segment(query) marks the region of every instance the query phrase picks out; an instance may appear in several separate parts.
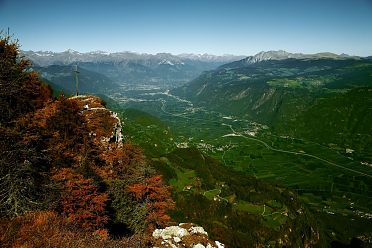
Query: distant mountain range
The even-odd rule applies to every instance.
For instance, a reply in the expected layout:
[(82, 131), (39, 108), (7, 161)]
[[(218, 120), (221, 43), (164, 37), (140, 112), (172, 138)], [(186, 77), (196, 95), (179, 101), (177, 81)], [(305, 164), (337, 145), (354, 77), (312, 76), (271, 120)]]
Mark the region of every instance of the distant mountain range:
[(173, 55), (169, 53), (162, 53), (152, 54), (129, 52), (120, 52), (110, 53), (102, 51), (95, 51), (83, 53), (69, 49), (63, 52), (39, 51), (22, 51), (22, 54), (33, 61), (36, 65), (43, 66), (53, 65), (57, 64), (64, 65), (68, 65), (72, 63), (83, 62), (111, 62), (134, 61), (140, 62), (141, 61), (151, 61), (160, 64), (165, 63), (171, 65), (184, 64), (191, 61), (226, 63), (238, 60), (243, 58), (246, 56), (227, 55), (217, 56), (219, 55), (201, 54), (187, 54)]
[[(22, 51), (23, 55), (33, 61), (35, 65), (42, 66), (57, 65), (68, 65), (74, 63), (87, 63), (92, 62), (97, 63), (110, 62), (114, 62), (118, 63), (126, 61), (130, 61), (145, 65), (161, 64), (176, 65), (184, 65), (192, 62), (201, 62), (227, 64), (231, 62), (235, 63), (239, 62), (249, 64), (267, 60), (299, 59), (318, 59), (322, 58), (337, 59), (348, 59), (352, 58), (357, 59), (362, 57), (340, 54), (340, 55), (328, 52), (312, 54), (294, 53), (290, 53), (283, 50), (273, 51), (262, 51), (253, 56), (233, 55), (228, 54), (224, 55), (198, 54), (186, 53), (175, 55), (168, 53), (161, 53), (153, 54), (129, 52), (128, 51), (111, 53), (102, 51), (95, 51), (83, 53), (69, 49), (63, 52), (39, 51)], [(368, 59), (372, 58), (370, 55)]]
[(36, 52), (32, 51), (23, 51), (22, 54), (27, 58), (31, 60), (35, 66), (44, 67), (52, 65), (61, 65), (63, 66), (77, 64), (82, 68), (102, 74), (109, 78), (116, 83), (121, 85), (140, 84), (147, 84), (158, 85), (166, 87), (172, 87), (181, 85), (199, 76), (201, 72), (214, 69), (224, 64), (244, 58), (246, 56), (239, 56), (229, 55), (219, 56), (204, 54), (200, 55), (194, 54), (189, 54), (173, 55), (168, 53), (148, 54), (142, 54), (130, 52), (124, 52), (110, 53), (99, 51), (81, 53), (70, 49), (59, 53), (45, 51), (47, 52), (40, 51)]

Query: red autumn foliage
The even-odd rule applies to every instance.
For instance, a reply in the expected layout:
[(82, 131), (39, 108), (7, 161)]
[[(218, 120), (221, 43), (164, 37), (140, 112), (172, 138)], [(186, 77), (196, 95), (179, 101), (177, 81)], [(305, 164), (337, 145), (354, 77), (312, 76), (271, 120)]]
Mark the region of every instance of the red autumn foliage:
[(151, 237), (147, 235), (134, 235), (130, 237), (124, 237), (120, 239), (109, 239), (107, 230), (103, 229), (100, 229), (94, 232), (83, 230), (75, 225), (72, 224), (65, 221), (63, 217), (54, 212), (48, 211), (41, 212), (30, 212), (24, 215), (14, 218), (10, 220), (6, 219), (0, 219), (0, 248), (31, 248), (38, 247), (49, 248), (72, 247), (86, 248), (129, 247), (152, 247)]
[(56, 103), (56, 105), (54, 114), (47, 119), (45, 130), (48, 142), (48, 153), (56, 167), (72, 167), (80, 164), (81, 160), (82, 148), (84, 144), (84, 138), (88, 137), (88, 132), (85, 126), (85, 120), (81, 115), (79, 107), (74, 99), (68, 99), (62, 96)]
[(123, 164), (123, 160), (124, 152), (122, 148), (117, 145), (119, 144), (114, 143), (108, 145), (107, 149), (105, 149), (101, 152), (100, 153), (99, 157), (107, 164), (105, 165), (111, 168), (111, 169), (118, 166), (122, 166)]
[(116, 179), (132, 178), (136, 178), (136, 174), (141, 178), (141, 172), (140, 168), (142, 168), (146, 165), (146, 161), (142, 151), (140, 148), (129, 143), (125, 143), (121, 145), (115, 143), (107, 145), (106, 149), (100, 149), (99, 154), (99, 158), (104, 162), (104, 166), (97, 166), (94, 168), (97, 174), (98, 174), (103, 178), (107, 180)]
[(109, 238), (109, 234), (107, 230), (108, 229), (99, 229), (94, 232), (94, 233), (97, 237), (98, 238), (101, 240), (108, 240)]
[(124, 143), (122, 148), (123, 152), (123, 156), (122, 158), (124, 165), (126, 165), (130, 167), (141, 164), (142, 163), (145, 161), (145, 156), (144, 158), (143, 151), (139, 147), (129, 143)]
[[(112, 117), (110, 112), (106, 109), (96, 109), (94, 110), (88, 110), (84, 111), (84, 117), (88, 120), (87, 124), (87, 128), (90, 130), (94, 130), (95, 136), (99, 141), (102, 137), (110, 137), (113, 131), (114, 126), (117, 121), (117, 119)], [(103, 106), (101, 106), (97, 108), (103, 108)]]
[(43, 107), (52, 97), (52, 91), (50, 87), (42, 83), (37, 72), (30, 72), (31, 62), (20, 55), (18, 43), (10, 41), (10, 37), (0, 37), (0, 45), (1, 49), (0, 58), (0, 108), (2, 112), (0, 116), (0, 124), (3, 125), (12, 126), (15, 120), (27, 113)]
[(140, 183), (134, 184), (128, 187), (129, 192), (133, 194), (137, 200), (141, 200), (145, 202), (147, 207), (148, 212), (147, 219), (148, 227), (148, 231), (152, 231), (157, 227), (162, 227), (170, 222), (171, 220), (170, 216), (166, 213), (168, 209), (173, 209), (175, 206), (175, 204), (171, 197), (170, 187), (166, 186), (163, 182), (161, 176), (156, 175), (146, 179), (144, 183)]
[(52, 90), (50, 86), (42, 83), (41, 82), (39, 78), (39, 74), (38, 73), (33, 71), (28, 74), (26, 78), (26, 81), (21, 90), (22, 90), (23, 97), (25, 97), (29, 99), (31, 104), (33, 107), (33, 109), (39, 109), (45, 106), (48, 102), (52, 100)]
[(87, 230), (95, 230), (103, 227), (108, 221), (108, 217), (105, 210), (106, 205), (109, 198), (107, 193), (100, 193), (97, 186), (93, 184), (93, 179), (85, 179), (80, 175), (75, 173), (70, 169), (62, 169), (59, 173), (55, 174), (54, 179), (64, 183), (62, 197), (62, 203), (63, 213), (68, 217), (69, 221), (77, 224)]

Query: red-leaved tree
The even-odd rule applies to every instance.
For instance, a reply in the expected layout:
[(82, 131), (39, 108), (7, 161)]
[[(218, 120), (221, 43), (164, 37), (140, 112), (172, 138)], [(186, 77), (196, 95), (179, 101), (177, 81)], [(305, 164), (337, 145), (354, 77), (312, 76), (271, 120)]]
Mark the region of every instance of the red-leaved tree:
[(75, 173), (70, 169), (62, 169), (59, 173), (55, 174), (54, 179), (64, 183), (62, 198), (62, 203), (63, 211), (67, 216), (70, 221), (75, 223), (88, 230), (96, 230), (103, 227), (108, 221), (108, 216), (105, 210), (108, 199), (108, 194), (99, 192), (97, 186), (93, 184), (93, 180), (84, 178), (80, 175)]
[(128, 187), (129, 192), (133, 194), (137, 200), (145, 201), (148, 212), (146, 220), (147, 221), (148, 231), (153, 231), (155, 228), (164, 226), (171, 222), (171, 218), (166, 212), (171, 209), (175, 208), (175, 204), (171, 197), (171, 191), (169, 186), (164, 185), (161, 176), (156, 175), (146, 179), (144, 183), (140, 183), (134, 184)]

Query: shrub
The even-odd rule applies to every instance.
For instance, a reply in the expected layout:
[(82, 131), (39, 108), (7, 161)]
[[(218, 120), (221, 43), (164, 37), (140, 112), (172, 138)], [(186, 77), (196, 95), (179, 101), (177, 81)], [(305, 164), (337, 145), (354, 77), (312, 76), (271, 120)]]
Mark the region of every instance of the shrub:
[(54, 179), (60, 182), (63, 182), (62, 197), (62, 205), (63, 213), (67, 216), (69, 221), (77, 224), (87, 230), (96, 230), (104, 227), (108, 220), (108, 216), (106, 213), (106, 206), (108, 199), (108, 194), (99, 192), (97, 186), (93, 184), (93, 179), (85, 179), (80, 175), (75, 173), (70, 169), (63, 169), (54, 175)]
[(164, 185), (161, 176), (153, 176), (147, 179), (146, 179), (144, 183), (139, 183), (128, 186), (128, 191), (132, 193), (137, 199), (146, 203), (146, 207), (148, 212), (146, 219), (148, 231), (152, 231), (154, 229), (158, 227), (162, 227), (171, 222), (171, 219), (167, 213), (166, 214), (167, 210), (173, 209), (175, 206), (175, 204), (171, 197), (170, 187)]
[(127, 186), (127, 182), (123, 180), (114, 180), (109, 183), (109, 187), (108, 191), (111, 199), (111, 207), (113, 210), (113, 220), (114, 224), (124, 224), (131, 232), (136, 233), (140, 233), (144, 231), (146, 226), (146, 215), (148, 214), (146, 206), (143, 202), (139, 202), (135, 199), (131, 193), (125, 190)]

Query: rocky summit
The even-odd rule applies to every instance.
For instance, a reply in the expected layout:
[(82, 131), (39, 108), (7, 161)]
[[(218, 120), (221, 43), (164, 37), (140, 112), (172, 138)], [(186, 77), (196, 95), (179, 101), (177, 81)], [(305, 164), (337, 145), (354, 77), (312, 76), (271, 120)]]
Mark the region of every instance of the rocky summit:
[(152, 235), (155, 240), (154, 248), (163, 247), (169, 247), (176, 248), (180, 247), (195, 248), (223, 248), (226, 246), (218, 241), (209, 240), (208, 235), (204, 228), (191, 223), (182, 223), (177, 226), (170, 226), (163, 229), (155, 229)]

